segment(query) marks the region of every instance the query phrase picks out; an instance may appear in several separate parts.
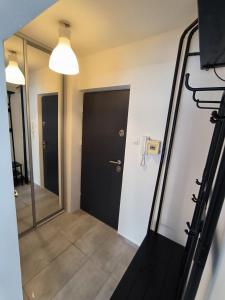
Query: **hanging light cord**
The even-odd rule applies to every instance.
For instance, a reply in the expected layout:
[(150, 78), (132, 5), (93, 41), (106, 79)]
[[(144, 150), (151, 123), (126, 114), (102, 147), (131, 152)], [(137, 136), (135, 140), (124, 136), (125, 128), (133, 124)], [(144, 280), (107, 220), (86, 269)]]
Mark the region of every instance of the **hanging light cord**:
[(215, 66), (214, 68), (214, 72), (217, 77), (221, 80), (225, 82), (225, 79), (220, 76), (217, 72)]

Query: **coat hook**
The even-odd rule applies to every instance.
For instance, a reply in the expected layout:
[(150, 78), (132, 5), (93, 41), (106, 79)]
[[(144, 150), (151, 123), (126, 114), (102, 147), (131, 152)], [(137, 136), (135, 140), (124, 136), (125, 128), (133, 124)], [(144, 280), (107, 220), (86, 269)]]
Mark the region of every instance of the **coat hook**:
[[(185, 79), (185, 85), (187, 89), (193, 92), (192, 98), (196, 105), (199, 109), (220, 109), (216, 107), (202, 106), (199, 104), (211, 104), (220, 103), (220, 101), (214, 101), (204, 100), (200, 100), (196, 98), (196, 92), (201, 91), (209, 91), (214, 90), (218, 88), (220, 91), (221, 87), (217, 87), (207, 88), (209, 87), (204, 88), (200, 87), (201, 88), (195, 88), (190, 86), (189, 81), (190, 75), (191, 74), (187, 73)], [(222, 87), (223, 91), (225, 88), (225, 87)]]
[(210, 122), (214, 124), (218, 122), (219, 121), (224, 121), (225, 120), (225, 116), (220, 116), (217, 111), (213, 111), (211, 115)]
[(199, 202), (198, 201), (198, 199), (195, 195), (194, 193), (192, 196), (192, 201), (195, 203)]
[(190, 229), (191, 230), (185, 229), (184, 232), (188, 235), (192, 236), (196, 236), (198, 233), (197, 232)]
[(195, 181), (197, 185), (201, 185), (202, 184), (197, 178), (196, 181)]
[(190, 222), (186, 222), (186, 224), (189, 230), (190, 230), (191, 227)]
[(193, 92), (202, 91), (225, 91), (225, 87), (191, 87), (189, 83), (190, 73), (187, 73), (185, 76), (185, 85), (187, 89)]

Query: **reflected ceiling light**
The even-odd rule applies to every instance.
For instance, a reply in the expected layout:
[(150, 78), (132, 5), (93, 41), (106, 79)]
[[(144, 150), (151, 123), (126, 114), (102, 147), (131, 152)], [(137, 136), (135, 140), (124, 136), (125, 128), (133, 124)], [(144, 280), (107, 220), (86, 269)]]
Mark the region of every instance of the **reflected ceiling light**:
[(22, 72), (19, 67), (17, 59), (17, 53), (14, 51), (10, 51), (10, 53), (8, 59), (9, 60), (8, 65), (5, 70), (6, 76), (6, 82), (9, 83), (20, 85), (25, 85), (25, 78)]
[(59, 40), (57, 45), (52, 52), (50, 57), (49, 64), (49, 68), (54, 71), (62, 74), (69, 75), (75, 75), (79, 73), (79, 67), (78, 63), (77, 58), (71, 46), (70, 39), (70, 24), (67, 22), (62, 22), (61, 20), (60, 24), (59, 33)]

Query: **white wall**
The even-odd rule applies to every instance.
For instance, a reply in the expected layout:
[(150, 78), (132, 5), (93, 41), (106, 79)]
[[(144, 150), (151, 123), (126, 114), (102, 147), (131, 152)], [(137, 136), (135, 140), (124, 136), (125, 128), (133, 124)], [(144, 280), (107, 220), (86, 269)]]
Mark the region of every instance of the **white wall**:
[(65, 83), (65, 89), (66, 93), (65, 98), (65, 131), (64, 135), (65, 141), (65, 153), (64, 157), (65, 169), (65, 181), (64, 179), (65, 187), (65, 193), (66, 207), (67, 211), (72, 212), (80, 208), (80, 182), (81, 178), (80, 174), (81, 168), (81, 155), (82, 133), (82, 117), (83, 103), (82, 92), (79, 91), (77, 79), (78, 77), (71, 76), (67, 76)]
[(16, 161), (20, 162), (23, 166), (23, 172), (24, 170), (24, 160), (23, 141), (23, 135), (22, 118), (21, 99), (20, 93), (20, 89), (18, 87), (15, 91), (15, 92), (16, 93), (11, 95), (11, 111), (13, 127), (14, 143), (15, 151)]
[[(67, 128), (71, 143), (68, 147), (67, 165), (72, 165), (70, 172), (71, 176), (70, 194), (68, 198), (71, 210), (79, 207), (80, 195), (79, 185), (73, 182), (80, 182), (80, 145), (81, 141), (82, 97), (81, 91), (85, 90), (112, 87), (124, 85), (130, 85), (130, 99), (125, 159), (118, 232), (135, 243), (140, 244), (146, 233), (160, 157), (149, 158), (145, 169), (140, 167), (140, 145), (134, 145), (137, 138), (148, 134), (154, 139), (162, 140), (164, 132), (166, 118), (177, 49), (179, 38), (183, 29), (179, 29), (155, 36), (138, 42), (97, 53), (79, 59), (81, 71), (79, 76), (69, 79), (67, 103), (69, 107)], [(184, 88), (182, 95), (182, 99), (168, 181), (166, 189), (164, 206), (160, 226), (160, 232), (177, 242), (185, 244), (186, 238), (184, 231), (186, 221), (190, 220), (195, 206), (191, 200), (192, 193), (197, 193), (198, 189), (195, 183), (195, 178), (201, 179), (206, 158), (213, 127), (209, 121), (210, 113), (204, 110), (198, 110), (191, 99), (191, 93)], [(191, 85), (223, 85), (223, 83), (216, 79), (212, 72), (200, 71), (199, 57), (192, 57), (188, 64), (188, 69), (191, 73)], [(214, 272), (210, 263), (216, 259), (211, 252), (198, 297), (198, 299), (203, 299), (207, 293), (207, 288)], [(220, 242), (224, 228), (223, 222), (224, 218), (221, 218), (219, 230)], [(197, 36), (192, 46), (193, 51), (199, 48)], [(211, 97), (220, 98), (220, 95), (204, 94), (203, 98)]]
[[(160, 157), (153, 157), (148, 160), (146, 169), (140, 167), (140, 158), (141, 145), (135, 145), (136, 138), (148, 135), (155, 139), (163, 140), (164, 131), (166, 118), (177, 47), (181, 30), (176, 30), (124, 46), (111, 49), (80, 59), (81, 73), (76, 79), (79, 90), (83, 90), (125, 85), (130, 85), (130, 97), (126, 147), (119, 225), (119, 232), (139, 245), (145, 236), (158, 168)], [(161, 231), (174, 240), (183, 243), (185, 239), (183, 232), (186, 220), (191, 215), (193, 204), (188, 200), (189, 204), (184, 207), (184, 203), (190, 198), (194, 187), (193, 183), (196, 176), (200, 176), (205, 157), (201, 154), (208, 151), (204, 147), (204, 139), (207, 145), (209, 138), (204, 137), (199, 150), (200, 154), (191, 164), (184, 158), (189, 154), (190, 158), (193, 152), (187, 154), (188, 148), (184, 142), (190, 143), (191, 137), (196, 141), (197, 135), (191, 136), (191, 129), (187, 119), (192, 118), (193, 122), (198, 118), (202, 121), (197, 126), (208, 128), (208, 113), (196, 110), (187, 92), (186, 97), (182, 102), (181, 115), (184, 120), (178, 124), (178, 136), (175, 150), (176, 158), (172, 160), (170, 176), (166, 193), (165, 212), (162, 217)], [(183, 178), (180, 170), (181, 162), (184, 169), (189, 163), (189, 167)], [(176, 212), (177, 205), (180, 210), (180, 217)], [(174, 197), (174, 187), (176, 189), (177, 201)], [(175, 187), (175, 182), (170, 180), (179, 180)], [(190, 185), (186, 175), (191, 181)], [(167, 45), (166, 52), (164, 45)], [(73, 122), (78, 118), (74, 117)], [(171, 211), (172, 215), (167, 215)]]
[(1, 138), (0, 155), (0, 230), (0, 299), (9, 300), (22, 300), (22, 294), (21, 279), (19, 261), (18, 235), (16, 217), (15, 203), (13, 193), (13, 186), (11, 162), (10, 145), (8, 125), (8, 114), (6, 89), (5, 80), (5, 74), (4, 57), (2, 41), (8, 36), (10, 36), (26, 23), (51, 4), (55, 2), (54, 0), (45, 0), (41, 1), (24, 0), (16, 2), (12, 0), (1, 1), (0, 36), (0, 118), (0, 134)]
[(212, 281), (209, 287), (209, 295), (207, 298), (207, 300), (223, 300), (225, 291), (224, 284), (225, 265), (225, 239), (224, 242), (221, 248), (221, 253), (220, 258), (218, 262), (217, 267), (215, 274), (215, 276)]

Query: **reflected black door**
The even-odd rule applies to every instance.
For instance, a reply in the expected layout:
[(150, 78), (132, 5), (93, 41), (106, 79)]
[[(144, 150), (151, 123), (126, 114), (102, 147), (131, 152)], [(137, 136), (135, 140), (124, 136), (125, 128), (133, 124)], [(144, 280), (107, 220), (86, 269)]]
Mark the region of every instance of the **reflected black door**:
[(42, 117), (43, 139), (43, 162), (44, 184), (45, 188), (54, 193), (58, 195), (59, 190), (58, 185), (58, 95), (48, 95), (42, 97)]
[(114, 91), (94, 92), (84, 94), (83, 114), (83, 129), (82, 152), (82, 165), (81, 188), (81, 208), (112, 227), (118, 229), (118, 223), (120, 203), (123, 169), (126, 135), (127, 122), (129, 98), (129, 90)]

